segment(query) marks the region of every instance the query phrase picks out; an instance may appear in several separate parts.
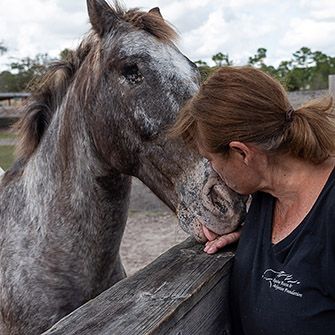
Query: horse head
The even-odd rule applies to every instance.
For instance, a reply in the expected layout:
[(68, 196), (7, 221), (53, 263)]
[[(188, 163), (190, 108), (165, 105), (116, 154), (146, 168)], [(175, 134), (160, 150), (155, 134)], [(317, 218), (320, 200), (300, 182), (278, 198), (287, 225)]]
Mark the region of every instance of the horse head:
[(113, 9), (102, 0), (96, 1), (88, 0), (89, 17), (93, 28), (92, 38), (99, 44), (99, 53), (94, 56), (94, 65), (88, 63), (86, 71), (99, 73), (99, 80), (96, 84), (94, 95), (90, 97), (91, 111), (88, 122), (96, 149), (102, 159), (118, 172), (138, 177), (142, 181), (178, 215), (182, 227), (201, 241), (205, 240), (202, 230), (201, 223), (220, 235), (236, 229), (243, 219), (245, 211), (245, 199), (227, 188), (213, 172), (207, 162), (184, 146), (180, 141), (168, 139), (165, 131), (174, 121), (178, 112), (188, 99), (197, 92), (199, 85), (199, 73), (196, 66), (178, 50), (174, 42), (177, 35), (163, 18), (157, 7), (145, 13), (138, 10), (123, 11), (117, 4)]
[[(92, 29), (77, 49), (70, 54), (66, 62), (58, 63), (48, 71), (44, 82), (27, 105), (25, 115), (19, 123), (20, 132), (19, 159), (4, 179), (8, 180), (11, 175), (22, 173), (28, 161), (31, 167), (37, 160), (39, 151), (39, 166), (31, 169), (40, 170), (44, 155), (48, 155), (49, 163), (53, 160), (59, 162), (60, 167), (56, 166), (51, 174), (57, 178), (57, 184), (70, 185), (66, 192), (70, 193), (78, 189), (73, 181), (76, 175), (82, 174), (86, 171), (95, 175), (81, 184), (95, 183), (96, 176), (105, 176), (118, 174), (136, 176), (141, 180), (178, 215), (181, 226), (200, 241), (206, 240), (202, 230), (202, 224), (219, 235), (233, 231), (244, 220), (246, 199), (230, 190), (211, 169), (207, 161), (185, 147), (181, 141), (169, 139), (165, 132), (173, 123), (180, 109), (198, 90), (200, 77), (196, 66), (178, 50), (174, 42), (178, 35), (163, 18), (158, 8), (145, 12), (135, 9), (126, 11), (116, 2), (112, 7), (103, 0), (87, 0), (88, 11)], [(52, 170), (52, 163), (47, 166)]]

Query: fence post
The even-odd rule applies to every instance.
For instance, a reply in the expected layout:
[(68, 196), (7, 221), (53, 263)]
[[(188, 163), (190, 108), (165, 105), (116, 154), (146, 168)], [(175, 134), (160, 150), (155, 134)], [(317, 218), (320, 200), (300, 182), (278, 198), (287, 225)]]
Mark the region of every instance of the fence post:
[(335, 98), (335, 75), (329, 75), (329, 93), (333, 98), (334, 100)]

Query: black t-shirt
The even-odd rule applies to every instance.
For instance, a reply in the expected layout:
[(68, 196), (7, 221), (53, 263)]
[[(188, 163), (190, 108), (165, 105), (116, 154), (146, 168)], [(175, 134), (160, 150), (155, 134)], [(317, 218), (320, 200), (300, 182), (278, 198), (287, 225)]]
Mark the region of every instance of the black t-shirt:
[(284, 239), (273, 246), (271, 241), (273, 212), (275, 200), (271, 195), (260, 192), (254, 195), (238, 247), (234, 263), (231, 281), (231, 304), (234, 335), (290, 335), (335, 335), (335, 172), (333, 171), (312, 209), (298, 227)]

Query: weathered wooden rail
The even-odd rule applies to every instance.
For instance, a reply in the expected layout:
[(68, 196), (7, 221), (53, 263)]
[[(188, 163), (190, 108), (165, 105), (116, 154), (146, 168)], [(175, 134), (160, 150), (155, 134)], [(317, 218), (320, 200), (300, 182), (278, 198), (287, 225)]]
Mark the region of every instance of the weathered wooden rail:
[(132, 276), (118, 283), (61, 320), (42, 335), (143, 335), (164, 334), (187, 335), (221, 335), (230, 333), (228, 296), (229, 278), (233, 255), (233, 249), (213, 255), (208, 255), (203, 252), (203, 247), (190, 238), (182, 243), (172, 248), (158, 258), (152, 263)]
[(11, 127), (14, 123), (18, 121), (21, 115), (18, 112), (17, 108), (15, 107), (6, 107), (0, 106), (0, 129), (7, 129)]
[(332, 95), (333, 99), (335, 99), (335, 75), (329, 75), (329, 94)]
[(20, 115), (18, 111), (18, 107), (22, 105), (25, 100), (30, 96), (30, 93), (24, 92), (0, 92), (0, 129), (6, 129), (12, 126), (19, 119)]
[(27, 99), (30, 95), (30, 93), (26, 92), (0, 92), (0, 101), (7, 101), (9, 107), (10, 105), (11, 107), (13, 99), (14, 100), (19, 100), (21, 101)]

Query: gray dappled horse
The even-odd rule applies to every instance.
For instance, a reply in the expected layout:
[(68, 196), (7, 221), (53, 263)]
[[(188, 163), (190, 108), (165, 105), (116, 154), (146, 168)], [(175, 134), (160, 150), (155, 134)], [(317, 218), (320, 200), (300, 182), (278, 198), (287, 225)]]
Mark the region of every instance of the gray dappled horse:
[(173, 122), (179, 109), (198, 89), (198, 72), (193, 63), (180, 53), (173, 43), (175, 32), (162, 18), (157, 8), (146, 13), (138, 10), (125, 11), (116, 4), (112, 7), (102, 0), (87, 0), (92, 30), (67, 60), (53, 65), (25, 107), (25, 114), (19, 124), (18, 160), (2, 177), (0, 187), (0, 334), (40, 334), (65, 315), (125, 277), (119, 254), (119, 248), (126, 221), (132, 175), (138, 177), (178, 215), (182, 226), (199, 240), (204, 240), (201, 223), (220, 234), (232, 230), (242, 221), (244, 204), (240, 197), (232, 193), (214, 177), (209, 177), (209, 168), (203, 160), (191, 153), (179, 142), (165, 139), (164, 129)]

